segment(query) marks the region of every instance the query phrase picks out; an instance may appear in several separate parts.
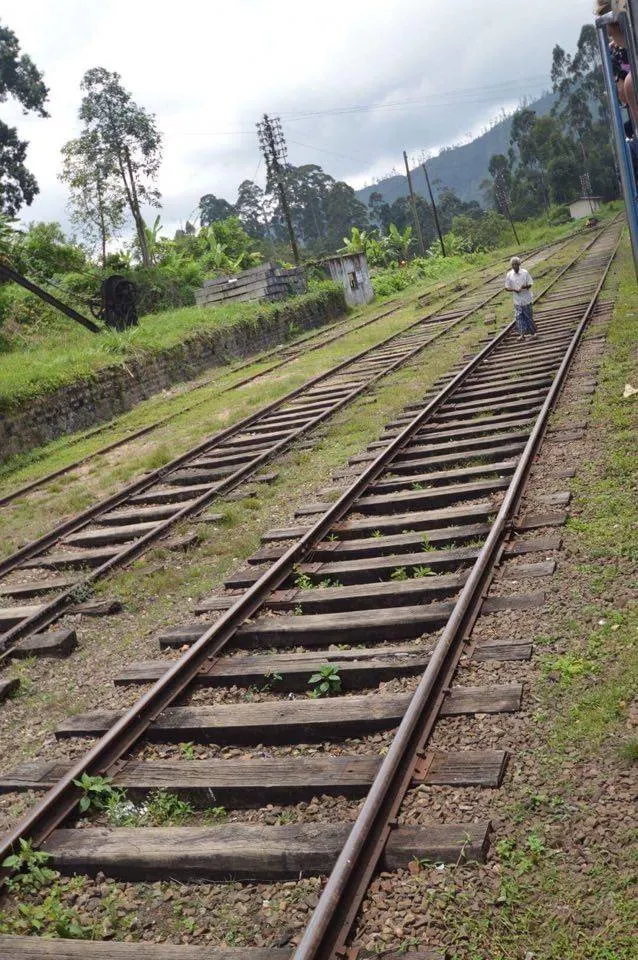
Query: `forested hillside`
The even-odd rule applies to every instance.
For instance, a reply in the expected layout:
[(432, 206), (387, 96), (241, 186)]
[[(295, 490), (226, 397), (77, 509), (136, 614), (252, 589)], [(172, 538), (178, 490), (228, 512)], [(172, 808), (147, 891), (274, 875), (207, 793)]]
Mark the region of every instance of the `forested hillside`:
[[(428, 169), (432, 179), (441, 181), (442, 185), (452, 190), (463, 201), (478, 201), (485, 206), (485, 199), (481, 190), (481, 184), (488, 176), (489, 159), (495, 154), (504, 154), (508, 152), (513, 117), (508, 117), (484, 134), (467, 144), (446, 149), (438, 156), (428, 161)], [(357, 198), (367, 205), (371, 194), (380, 191), (385, 202), (391, 204), (397, 199), (408, 195), (407, 177), (398, 175), (382, 180), (378, 184), (356, 191)], [(528, 105), (539, 117), (549, 114), (557, 99), (556, 94), (549, 93), (536, 101)], [(427, 196), (425, 180), (420, 167), (414, 171), (414, 188), (420, 195)]]

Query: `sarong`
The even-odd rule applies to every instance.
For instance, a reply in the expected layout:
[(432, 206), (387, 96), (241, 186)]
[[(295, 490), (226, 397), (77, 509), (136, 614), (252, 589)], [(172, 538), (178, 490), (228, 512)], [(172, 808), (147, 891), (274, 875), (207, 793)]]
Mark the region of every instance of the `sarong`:
[(516, 306), (516, 323), (519, 334), (524, 335), (533, 335), (538, 332), (533, 319), (533, 308), (531, 304)]

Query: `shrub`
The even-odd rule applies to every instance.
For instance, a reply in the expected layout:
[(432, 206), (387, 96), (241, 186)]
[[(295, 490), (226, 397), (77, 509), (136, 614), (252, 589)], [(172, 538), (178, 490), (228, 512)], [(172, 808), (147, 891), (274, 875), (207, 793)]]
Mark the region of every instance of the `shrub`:
[(330, 696), (341, 692), (342, 688), (342, 682), (339, 667), (332, 664), (328, 664), (321, 667), (318, 673), (311, 676), (309, 680), (309, 685), (313, 688), (309, 695), (312, 699), (319, 699)]
[(2, 867), (15, 873), (4, 881), (9, 890), (22, 890), (33, 892), (50, 883), (57, 875), (48, 865), (52, 860), (51, 855), (43, 851), (33, 849), (31, 841), (20, 839), (17, 851), (3, 860)]
[(555, 226), (569, 223), (571, 219), (570, 208), (566, 205), (553, 205), (548, 212), (548, 217), (550, 224)]
[(379, 297), (385, 297), (390, 296), (394, 293), (400, 292), (410, 286), (415, 282), (415, 278), (412, 274), (409, 268), (399, 268), (401, 269), (387, 270), (375, 276), (372, 281), (374, 292)]
[(69, 272), (82, 270), (87, 264), (86, 254), (78, 244), (67, 240), (59, 224), (55, 222), (47, 223), (39, 222), (30, 224), (25, 233), (16, 233), (11, 250), (11, 259), (20, 272), (33, 275), (38, 280)]
[(454, 218), (452, 225), (452, 234), (461, 239), (465, 244), (468, 252), (485, 252), (496, 248), (502, 244), (508, 225), (506, 219), (500, 214), (492, 210), (479, 217), (473, 217), (466, 215), (461, 215)]

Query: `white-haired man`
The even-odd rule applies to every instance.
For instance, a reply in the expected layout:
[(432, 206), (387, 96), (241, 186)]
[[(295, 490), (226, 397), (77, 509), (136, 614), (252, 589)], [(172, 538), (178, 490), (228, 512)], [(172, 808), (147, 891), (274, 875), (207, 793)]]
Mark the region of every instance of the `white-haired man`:
[(533, 298), (532, 291), (533, 281), (528, 271), (521, 267), (521, 261), (519, 257), (513, 257), (511, 261), (511, 269), (506, 276), (505, 288), (513, 294), (516, 323), (520, 338), (523, 339), (527, 336), (536, 337), (537, 331), (533, 317)]

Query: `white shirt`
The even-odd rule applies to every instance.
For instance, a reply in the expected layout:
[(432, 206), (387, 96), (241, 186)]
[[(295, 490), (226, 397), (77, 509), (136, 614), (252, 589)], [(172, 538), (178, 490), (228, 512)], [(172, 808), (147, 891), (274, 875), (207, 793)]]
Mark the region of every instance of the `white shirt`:
[(533, 297), (531, 289), (521, 289), (529, 284), (530, 288), (533, 284), (533, 280), (527, 270), (520, 268), (517, 274), (513, 269), (509, 271), (506, 277), (505, 288), (513, 293), (513, 298), (515, 306), (525, 306), (533, 303)]

